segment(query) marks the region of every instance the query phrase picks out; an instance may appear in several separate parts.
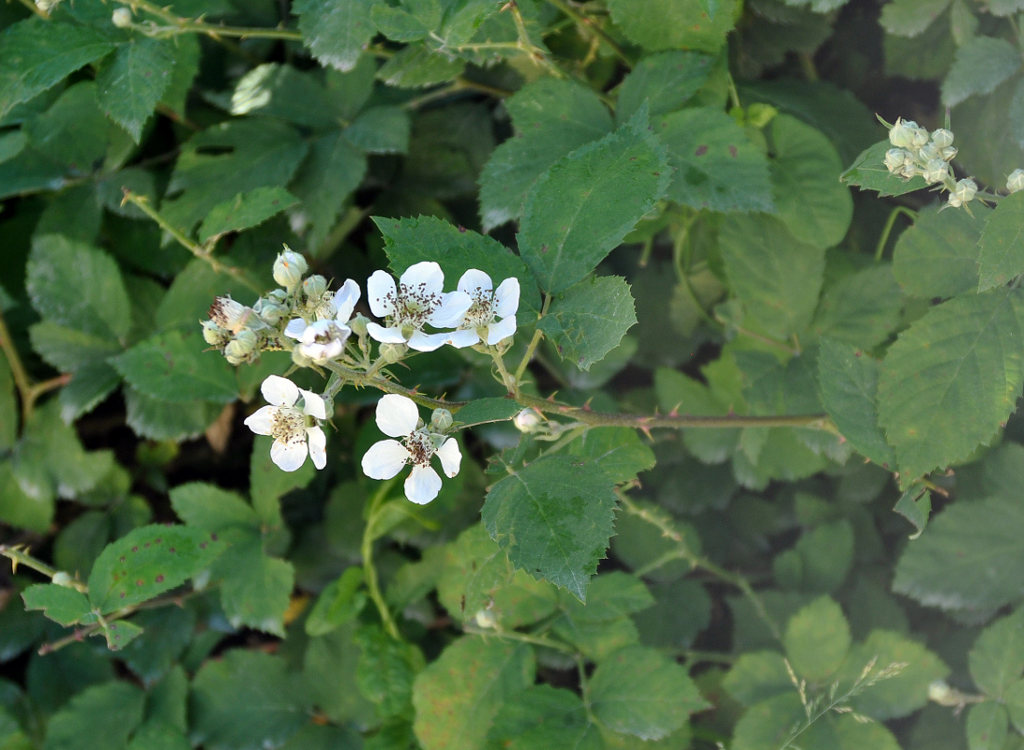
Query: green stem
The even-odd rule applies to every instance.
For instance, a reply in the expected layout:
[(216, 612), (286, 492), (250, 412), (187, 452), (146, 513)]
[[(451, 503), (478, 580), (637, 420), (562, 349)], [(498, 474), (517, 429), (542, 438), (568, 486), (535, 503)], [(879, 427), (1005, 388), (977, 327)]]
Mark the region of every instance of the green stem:
[(556, 8), (570, 18), (579, 26), (584, 27), (596, 36), (609, 47), (619, 60), (628, 67), (632, 67), (632, 62), (621, 47), (599, 26), (589, 18), (580, 13), (564, 0), (545, 0), (548, 4)]
[[(0, 555), (9, 558), (12, 564), (12, 574), (16, 572), (17, 566), (22, 565), (43, 575), (52, 580), (60, 571), (30, 555), (24, 550), (28, 547), (17, 545), (0, 545)], [(84, 593), (88, 593), (88, 587), (79, 581), (70, 580), (68, 585), (78, 591)]]
[(509, 394), (514, 396), (518, 388), (518, 382), (508, 371), (503, 360), (501, 353), (493, 347), (489, 347), (489, 352), (497, 368), (502, 380), (502, 382)]
[[(514, 379), (517, 385), (521, 383), (523, 375), (537, 348), (543, 336), (543, 331), (537, 327), (523, 357), (517, 367), (514, 375)], [(543, 299), (542, 308), (538, 316), (538, 321), (546, 315), (551, 301), (551, 295), (545, 294)]]
[(552, 649), (569, 654), (575, 654), (576, 650), (567, 644), (540, 636), (514, 631), (508, 631), (497, 628), (489, 629), (467, 624), (463, 626), (464, 633), (496, 637), (500, 639), (517, 641)]
[(735, 83), (735, 82), (731, 74), (727, 74), (728, 88), (728, 92), (731, 105), (734, 108), (741, 108), (741, 103)]
[(13, 377), (21, 398), (22, 412), (22, 425), (26, 423), (31, 415), (34, 399), (32, 395), (32, 384), (18, 353), (1, 312), (0, 313), (0, 346), (8, 362)]
[(212, 37), (255, 38), (274, 39), (292, 41), (302, 41), (303, 37), (300, 32), (286, 29), (272, 29), (256, 27), (236, 27), (211, 24), (178, 16), (146, 0), (117, 0), (120, 4), (129, 6), (133, 12), (141, 10), (161, 19), (174, 27), (173, 33), (202, 33)]
[(377, 521), (378, 511), (395, 480), (388, 480), (382, 484), (371, 499), (366, 526), (362, 537), (361, 552), (364, 570), (364, 579), (371, 598), (375, 604), (379, 613), (383, 624), (388, 633), (396, 640), (401, 640), (400, 634), (385, 601), (379, 586), (379, 582), (376, 569), (373, 562), (374, 525)]
[(896, 206), (890, 213), (884, 226), (875, 251), (875, 262), (880, 262), (884, 254), (885, 248), (897, 218), (901, 215), (905, 215), (912, 222), (916, 221), (917, 212), (903, 206)]

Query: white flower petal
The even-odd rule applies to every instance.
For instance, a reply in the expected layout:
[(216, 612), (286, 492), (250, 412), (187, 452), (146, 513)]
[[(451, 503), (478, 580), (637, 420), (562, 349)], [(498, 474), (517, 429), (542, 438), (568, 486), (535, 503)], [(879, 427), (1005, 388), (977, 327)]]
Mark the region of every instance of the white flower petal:
[(288, 323), (284, 331), (285, 335), (295, 339), (301, 339), (304, 332), (307, 330), (308, 326), (305, 320), (301, 318), (295, 318)]
[(402, 333), (400, 328), (396, 327), (386, 328), (374, 322), (367, 322), (367, 332), (373, 339), (381, 343), (404, 343), (406, 340)]
[(290, 406), (294, 405), (300, 395), (297, 386), (288, 379), (275, 375), (270, 375), (263, 382), (261, 386), (261, 392), (267, 402), (276, 406)]
[(454, 438), (449, 438), (437, 451), (435, 455), (440, 459), (444, 473), (450, 478), (457, 475), (459, 471), (462, 457), (460, 449), (457, 442)]
[(497, 317), (504, 318), (516, 313), (518, 309), (520, 298), (520, 285), (517, 277), (510, 277), (503, 280), (495, 292), (494, 301), (495, 313)]
[(307, 414), (322, 420), (327, 418), (326, 412), (325, 403), (322, 397), (314, 392), (303, 389), (299, 389), (303, 397), (304, 401), (303, 413)]
[(287, 443), (276, 440), (271, 447), (271, 459), (281, 469), (288, 472), (294, 471), (300, 468), (304, 462), (307, 455), (307, 445), (305, 440), (294, 440)]
[(449, 334), (447, 333), (426, 334), (421, 331), (415, 331), (408, 341), (409, 347), (417, 351), (426, 352), (434, 351), (442, 346), (447, 342)]
[(432, 311), (427, 320), (431, 325), (441, 328), (456, 326), (471, 306), (473, 301), (469, 295), (460, 291), (443, 294), (441, 304)]
[(278, 410), (278, 407), (269, 405), (262, 407), (244, 420), (244, 424), (256, 434), (263, 435), (271, 435), (273, 420)]
[(409, 435), (416, 429), (419, 419), (418, 407), (411, 399), (399, 394), (386, 394), (378, 402), (376, 409), (376, 422), (381, 431), (390, 437), (404, 437)]
[(477, 269), (468, 269), (462, 276), (458, 282), (457, 289), (473, 297), (477, 296), (477, 293), (482, 291), (489, 293), (493, 290), (493, 284), (489, 275), (484, 272)]
[(340, 289), (335, 293), (332, 302), (336, 312), (335, 318), (338, 322), (343, 324), (348, 322), (352, 315), (354, 308), (360, 297), (361, 292), (357, 283), (351, 279), (347, 279)]
[(442, 270), (436, 262), (430, 261), (424, 261), (411, 265), (400, 277), (400, 286), (418, 290), (421, 284), (423, 292), (432, 295), (441, 294), (444, 283), (444, 275)]
[(516, 316), (512, 315), (489, 326), (488, 325), (487, 344), (492, 346), (513, 335), (517, 328)]
[(311, 427), (306, 429), (309, 454), (316, 469), (320, 470), (326, 467), (326, 437), (324, 432), (319, 426)]
[(390, 479), (397, 475), (408, 462), (409, 452), (402, 444), (394, 440), (383, 440), (375, 443), (364, 455), (361, 461), (362, 470), (368, 477), (381, 480)]
[(442, 481), (437, 473), (433, 468), (415, 465), (404, 483), (405, 494), (407, 498), (414, 503), (422, 505), (430, 502), (437, 497), (442, 485)]
[(391, 275), (381, 270), (377, 270), (367, 280), (368, 302), (373, 314), (381, 318), (394, 314), (397, 291), (395, 282)]
[(462, 348), (473, 345), (479, 342), (480, 338), (474, 330), (470, 329), (460, 329), (449, 333), (445, 342), (457, 348)]

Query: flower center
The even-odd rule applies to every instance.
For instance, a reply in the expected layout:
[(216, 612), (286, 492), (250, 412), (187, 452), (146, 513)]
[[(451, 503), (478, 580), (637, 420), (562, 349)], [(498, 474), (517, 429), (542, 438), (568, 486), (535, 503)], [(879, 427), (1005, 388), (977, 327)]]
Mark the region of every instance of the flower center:
[(420, 466), (429, 466), (431, 458), (436, 451), (433, 443), (428, 434), (421, 430), (414, 431), (405, 439), (404, 444), (410, 454), (408, 462)]
[(384, 298), (394, 305), (395, 311), (395, 323), (400, 326), (408, 325), (417, 328), (421, 328), (428, 318), (441, 303), (440, 295), (429, 292), (424, 283), (410, 285), (401, 284), (397, 299), (390, 293)]
[(471, 306), (465, 314), (461, 328), (466, 328), (473, 329), (490, 325), (493, 321), (494, 317), (493, 304), (493, 294), (487, 290), (481, 289), (476, 289), (473, 293), (472, 302)]
[(277, 441), (285, 443), (291, 443), (305, 440), (306, 420), (304, 415), (297, 409), (286, 407), (277, 409), (272, 419), (271, 430), (271, 436)]

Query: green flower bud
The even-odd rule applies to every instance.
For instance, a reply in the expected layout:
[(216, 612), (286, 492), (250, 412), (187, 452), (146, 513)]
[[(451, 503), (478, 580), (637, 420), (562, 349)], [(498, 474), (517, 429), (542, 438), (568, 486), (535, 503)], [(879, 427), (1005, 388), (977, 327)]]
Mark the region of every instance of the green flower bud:
[(975, 182), (968, 178), (957, 181), (956, 185), (949, 195), (948, 200), (949, 205), (955, 207), (959, 207), (973, 199), (977, 192), (977, 186)]
[(931, 136), (931, 140), (939, 149), (951, 146), (955, 137), (952, 132), (944, 128), (940, 128), (932, 132)]
[(359, 312), (348, 322), (348, 326), (353, 333), (358, 337), (362, 338), (367, 335), (367, 323), (371, 321)]
[(949, 685), (944, 680), (935, 680), (928, 685), (928, 696), (931, 701), (944, 705), (949, 705), (948, 700), (953, 692)]
[(948, 162), (952, 160), (956, 156), (958, 152), (957, 148), (950, 146), (940, 149), (940, 157)]
[(222, 328), (211, 320), (206, 320), (201, 323), (203, 330), (203, 337), (206, 343), (217, 348), (223, 348), (231, 338), (230, 332)]
[(905, 121), (898, 117), (894, 126), (889, 130), (889, 139), (892, 145), (902, 149), (924, 144), (914, 144), (915, 131), (919, 129), (915, 121)]
[(433, 432), (444, 434), (450, 430), (454, 422), (453, 416), (449, 410), (442, 408), (437, 408), (432, 412), (430, 424), (430, 430)]
[(1006, 189), (1011, 193), (1017, 192), (1024, 189), (1024, 169), (1017, 168), (1007, 177)]
[(940, 158), (936, 158), (927, 163), (922, 174), (925, 180), (930, 184), (939, 183), (944, 182), (950, 173), (950, 168), (948, 164)]
[(259, 340), (255, 332), (250, 329), (243, 329), (225, 346), (224, 355), (230, 364), (235, 365), (252, 362), (259, 357)]
[(301, 352), (299, 346), (295, 346), (292, 350), (291, 357), (294, 364), (300, 367), (310, 367), (313, 363), (311, 358)]
[(111, 21), (115, 27), (122, 28), (129, 28), (132, 24), (132, 14), (130, 9), (126, 7), (119, 7), (113, 11)]
[(530, 433), (539, 431), (541, 429), (542, 417), (534, 410), (530, 408), (525, 408), (514, 416), (513, 422), (517, 429), (524, 433)]
[(308, 268), (306, 261), (301, 255), (293, 251), (285, 244), (285, 251), (278, 254), (273, 266), (273, 277), (275, 282), (289, 291), (294, 290), (301, 281)]
[(64, 587), (72, 588), (73, 579), (71, 577), (67, 572), (59, 571), (52, 576), (52, 583)]
[(901, 148), (890, 148), (885, 155), (884, 162), (889, 172), (896, 173), (905, 164), (907, 156), (909, 156), (908, 152)]
[(407, 344), (384, 343), (380, 345), (380, 356), (387, 364), (393, 364), (399, 361), (404, 357), (408, 350)]
[(281, 289), (273, 289), (265, 295), (265, 299), (280, 305), (285, 306), (288, 300), (288, 293)]
[(252, 309), (258, 317), (271, 326), (277, 325), (284, 316), (288, 313), (288, 309), (284, 306), (266, 298), (259, 298)]
[(495, 615), (490, 610), (482, 609), (475, 612), (474, 619), (476, 626), (483, 629), (490, 629), (495, 627), (497, 623)]

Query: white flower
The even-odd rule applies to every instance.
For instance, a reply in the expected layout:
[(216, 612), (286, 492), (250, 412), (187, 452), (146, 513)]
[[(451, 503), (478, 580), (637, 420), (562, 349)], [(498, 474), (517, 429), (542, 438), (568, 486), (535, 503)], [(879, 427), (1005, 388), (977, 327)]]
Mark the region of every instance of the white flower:
[(426, 334), (421, 329), (426, 323), (436, 327), (452, 327), (471, 306), (472, 300), (463, 292), (442, 293), (444, 277), (440, 266), (436, 262), (424, 261), (411, 266), (402, 274), (397, 287), (392, 276), (383, 271), (375, 271), (367, 281), (369, 306), (374, 315), (386, 319), (387, 327), (371, 322), (366, 325), (369, 336), (382, 343), (407, 344), (411, 348), (420, 351), (433, 351), (445, 343), (448, 337), (446, 333)]
[(361, 464), (364, 473), (371, 478), (384, 480), (393, 478), (408, 464), (412, 464), (412, 470), (404, 484), (405, 496), (416, 504), (427, 504), (436, 497), (442, 485), (441, 479), (429, 463), (436, 454), (447, 477), (453, 477), (458, 473), (461, 461), (461, 452), (455, 439), (431, 434), (420, 425), (418, 409), (412, 400), (399, 394), (387, 394), (379, 400), (376, 411), (376, 422), (381, 431), (393, 438), (405, 438), (401, 441), (389, 439), (376, 442), (363, 456)]
[(309, 324), (302, 318), (297, 318), (290, 321), (284, 331), (285, 335), (300, 341), (298, 347), (301, 353), (315, 362), (321, 363), (339, 356), (342, 352), (346, 341), (352, 332), (348, 324), (360, 295), (360, 289), (355, 281), (348, 279), (339, 291), (333, 294), (325, 311), (330, 314), (328, 318)]
[(469, 269), (461, 276), (457, 288), (471, 299), (471, 305), (455, 325), (457, 330), (448, 335), (447, 342), (458, 348), (471, 346), (483, 340), (489, 345), (494, 345), (514, 334), (517, 326), (515, 314), (519, 306), (520, 288), (518, 279), (514, 277), (505, 278), (495, 291), (489, 274), (476, 269)]
[[(318, 422), (327, 418), (324, 400), (315, 393), (299, 388), (288, 379), (271, 374), (262, 383), (261, 392), (270, 405), (263, 407), (243, 421), (256, 434), (273, 436), (274, 440), (271, 450), (271, 458), (278, 467), (286, 471), (295, 471), (304, 463), (307, 452), (317, 469), (323, 469), (326, 464), (326, 437)], [(300, 393), (303, 401), (302, 408), (296, 406)]]

